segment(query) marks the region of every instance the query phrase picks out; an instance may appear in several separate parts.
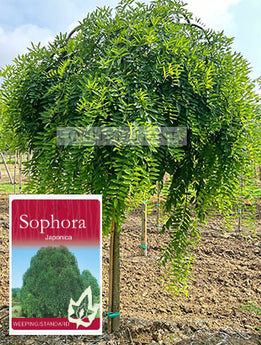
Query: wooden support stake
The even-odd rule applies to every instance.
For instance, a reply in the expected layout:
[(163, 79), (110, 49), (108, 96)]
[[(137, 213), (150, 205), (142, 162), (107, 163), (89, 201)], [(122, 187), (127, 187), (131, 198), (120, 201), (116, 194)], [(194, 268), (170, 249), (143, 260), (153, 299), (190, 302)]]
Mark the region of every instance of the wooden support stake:
[[(113, 255), (114, 249), (113, 251), (114, 241), (114, 226), (115, 228), (114, 221), (113, 220), (112, 227), (112, 231), (110, 237), (110, 251), (109, 270), (109, 299), (108, 303), (109, 307), (109, 311), (111, 311), (112, 306), (113, 292)], [(112, 325), (109, 319), (108, 324), (108, 332), (111, 333), (112, 331)]]
[(21, 195), (22, 191), (22, 154), (20, 154), (19, 157), (19, 192)]
[(142, 223), (141, 238), (141, 242), (140, 251), (142, 256), (147, 256), (147, 202), (144, 202), (142, 205)]
[(17, 152), (15, 149), (14, 162), (14, 194), (16, 194), (16, 175), (17, 161)]
[[(109, 312), (115, 313), (120, 311), (120, 232), (118, 228), (118, 224), (113, 220), (112, 228), (110, 244), (110, 256), (109, 279)], [(119, 331), (120, 321), (120, 316), (108, 319), (108, 329), (109, 333)]]
[(7, 164), (5, 160), (5, 158), (2, 152), (0, 152), (0, 154), (2, 158), (3, 162), (5, 166), (5, 168), (9, 177), (11, 185), (12, 183), (13, 185), (13, 180), (9, 170)]
[(238, 231), (241, 231), (241, 210), (239, 210), (238, 213), (239, 213), (238, 222)]
[(160, 212), (160, 192), (159, 181), (157, 181), (157, 206), (156, 213), (157, 211), (156, 216), (156, 224), (157, 228), (159, 226)]
[(238, 216), (238, 231), (242, 231), (242, 226), (241, 222), (242, 218), (242, 196), (243, 184), (242, 177), (240, 174), (240, 182), (239, 180), (240, 186), (240, 199), (239, 203)]

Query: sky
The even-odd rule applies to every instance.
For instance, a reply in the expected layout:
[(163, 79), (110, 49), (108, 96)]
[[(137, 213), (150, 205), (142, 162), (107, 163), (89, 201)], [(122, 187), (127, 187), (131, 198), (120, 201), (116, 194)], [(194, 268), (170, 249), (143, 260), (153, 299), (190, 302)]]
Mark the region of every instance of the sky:
[[(51, 40), (60, 32), (65, 32), (69, 31), (80, 21), (85, 17), (88, 12), (92, 11), (98, 6), (103, 6), (108, 5), (112, 7), (116, 7), (118, 0), (90, 0), (92, 1), (81, 0), (0, 0), (0, 66), (11, 63), (12, 59), (17, 55), (25, 52), (31, 41), (35, 43), (40, 42), (44, 44)], [(252, 72), (251, 77), (254, 78), (261, 76), (261, 23), (260, 19), (261, 11), (261, 0), (187, 0), (188, 6), (187, 8), (207, 26), (218, 31), (224, 30), (227, 36), (231, 37), (235, 37), (234, 44), (234, 49), (241, 52), (245, 58), (249, 61), (252, 67)]]
[[(85, 17), (87, 13), (94, 10), (97, 6), (101, 7), (106, 5), (114, 8), (118, 2), (117, 0), (20, 0), (0, 0), (0, 67), (10, 64), (17, 55), (26, 52), (26, 48), (30, 46), (30, 42), (46, 44), (54, 38), (59, 32), (68, 32), (80, 21)], [(261, 0), (186, 0), (187, 8), (208, 27), (220, 31), (224, 30), (225, 34), (229, 37), (235, 37), (233, 46), (234, 50), (241, 52), (245, 58), (249, 61), (252, 67), (251, 78), (254, 79), (261, 76)], [(141, 0), (140, 2), (150, 2)]]
[[(23, 275), (27, 270), (30, 266), (31, 259), (37, 252), (40, 248), (36, 247), (31, 248), (25, 247), (16, 247), (12, 249), (12, 288), (22, 287), (23, 280)], [(96, 278), (100, 285), (101, 280), (100, 277), (101, 273), (100, 268), (100, 252), (99, 248), (93, 247), (86, 248), (82, 248), (68, 247), (69, 251), (74, 254), (77, 260), (79, 269), (81, 273), (86, 269), (90, 271), (92, 275)]]

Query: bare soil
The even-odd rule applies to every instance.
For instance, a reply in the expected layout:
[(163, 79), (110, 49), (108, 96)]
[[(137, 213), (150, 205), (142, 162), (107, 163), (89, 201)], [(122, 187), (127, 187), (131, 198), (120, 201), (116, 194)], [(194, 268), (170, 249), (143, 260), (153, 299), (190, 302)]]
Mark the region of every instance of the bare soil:
[[(161, 247), (167, 239), (167, 234), (159, 235), (160, 228), (155, 226), (156, 218), (154, 211), (148, 217), (148, 257), (142, 257), (139, 252), (141, 220), (141, 210), (136, 210), (130, 213), (122, 230), (121, 237), (121, 327), (120, 333), (111, 335), (106, 332), (108, 320), (104, 319), (104, 335), (95, 337), (77, 336), (8, 336), (8, 294), (9, 274), (8, 195), (1, 194), (0, 199), (0, 252), (1, 256), (0, 337), (0, 343), (13, 345), (24, 344), (102, 344), (135, 344), (222, 345), (252, 345), (261, 344), (260, 328), (261, 329), (260, 315), (245, 308), (247, 303), (259, 306), (259, 313), (261, 304), (260, 265), (261, 221), (256, 222), (255, 232), (245, 229), (241, 232), (222, 232), (219, 217), (211, 219), (202, 231), (202, 237), (201, 242), (194, 251), (196, 257), (192, 274), (188, 297), (181, 295), (176, 297), (165, 289), (162, 282), (162, 271), (158, 264)], [(109, 238), (103, 238), (103, 310), (108, 311), (108, 278), (109, 256)]]

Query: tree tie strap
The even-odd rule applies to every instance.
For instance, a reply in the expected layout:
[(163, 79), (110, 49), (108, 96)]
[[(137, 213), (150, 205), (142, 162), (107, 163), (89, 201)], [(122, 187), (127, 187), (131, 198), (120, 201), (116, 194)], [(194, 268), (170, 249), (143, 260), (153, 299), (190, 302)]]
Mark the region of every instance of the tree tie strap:
[(147, 200), (146, 200), (141, 203), (143, 204), (147, 204)]
[(139, 247), (143, 249), (147, 249), (147, 245), (139, 245)]
[(103, 315), (104, 317), (109, 316), (107, 317), (112, 318), (119, 317), (120, 316), (120, 312), (105, 312)]

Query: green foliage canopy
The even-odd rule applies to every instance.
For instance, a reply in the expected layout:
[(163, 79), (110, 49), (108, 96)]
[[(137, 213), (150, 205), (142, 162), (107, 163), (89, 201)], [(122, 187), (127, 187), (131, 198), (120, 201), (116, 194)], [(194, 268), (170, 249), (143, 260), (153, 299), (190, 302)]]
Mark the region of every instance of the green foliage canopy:
[(96, 302), (100, 300), (100, 290), (99, 285), (96, 278), (93, 276), (89, 270), (84, 270), (81, 275), (83, 281), (84, 289), (88, 288), (90, 285), (92, 291), (93, 301), (97, 301)]
[(13, 301), (20, 301), (20, 290), (22, 289), (18, 288), (12, 288), (12, 297)]
[[(4, 79), (1, 92), (3, 115), (6, 131), (12, 134), (18, 147), (33, 150), (33, 157), (28, 168), (31, 173), (29, 191), (41, 193), (99, 193), (103, 194), (104, 231), (108, 232), (113, 220), (121, 222), (131, 199), (140, 202), (157, 180), (161, 182), (165, 173), (170, 174), (170, 187), (167, 192), (165, 207), (170, 216), (164, 228), (169, 230), (170, 240), (163, 251), (162, 264), (172, 263), (172, 284), (179, 287), (191, 264), (191, 257), (185, 251), (200, 234), (197, 222), (203, 222), (210, 209), (217, 208), (226, 215), (233, 204), (235, 187), (243, 170), (251, 169), (257, 147), (252, 130), (260, 120), (254, 86), (249, 77), (250, 66), (240, 53), (233, 52), (231, 48), (232, 39), (227, 38), (223, 33), (201, 28), (181, 1), (153, 1), (147, 5), (127, 0), (121, 2), (114, 11), (106, 7), (89, 13), (71, 37), (61, 34), (48, 47), (32, 46), (27, 54), (16, 58), (13, 64), (1, 72)], [(148, 126), (152, 125), (171, 127), (185, 126), (188, 132), (188, 145), (181, 147), (159, 146), (72, 146), (62, 147), (56, 145), (56, 127)]]
[(25, 273), (23, 277), (23, 285), (20, 293), (20, 297), (22, 305), (22, 312), (25, 317), (67, 317), (70, 299), (78, 300), (83, 291), (83, 283), (75, 256), (65, 247), (42, 247), (31, 260), (30, 268)]

